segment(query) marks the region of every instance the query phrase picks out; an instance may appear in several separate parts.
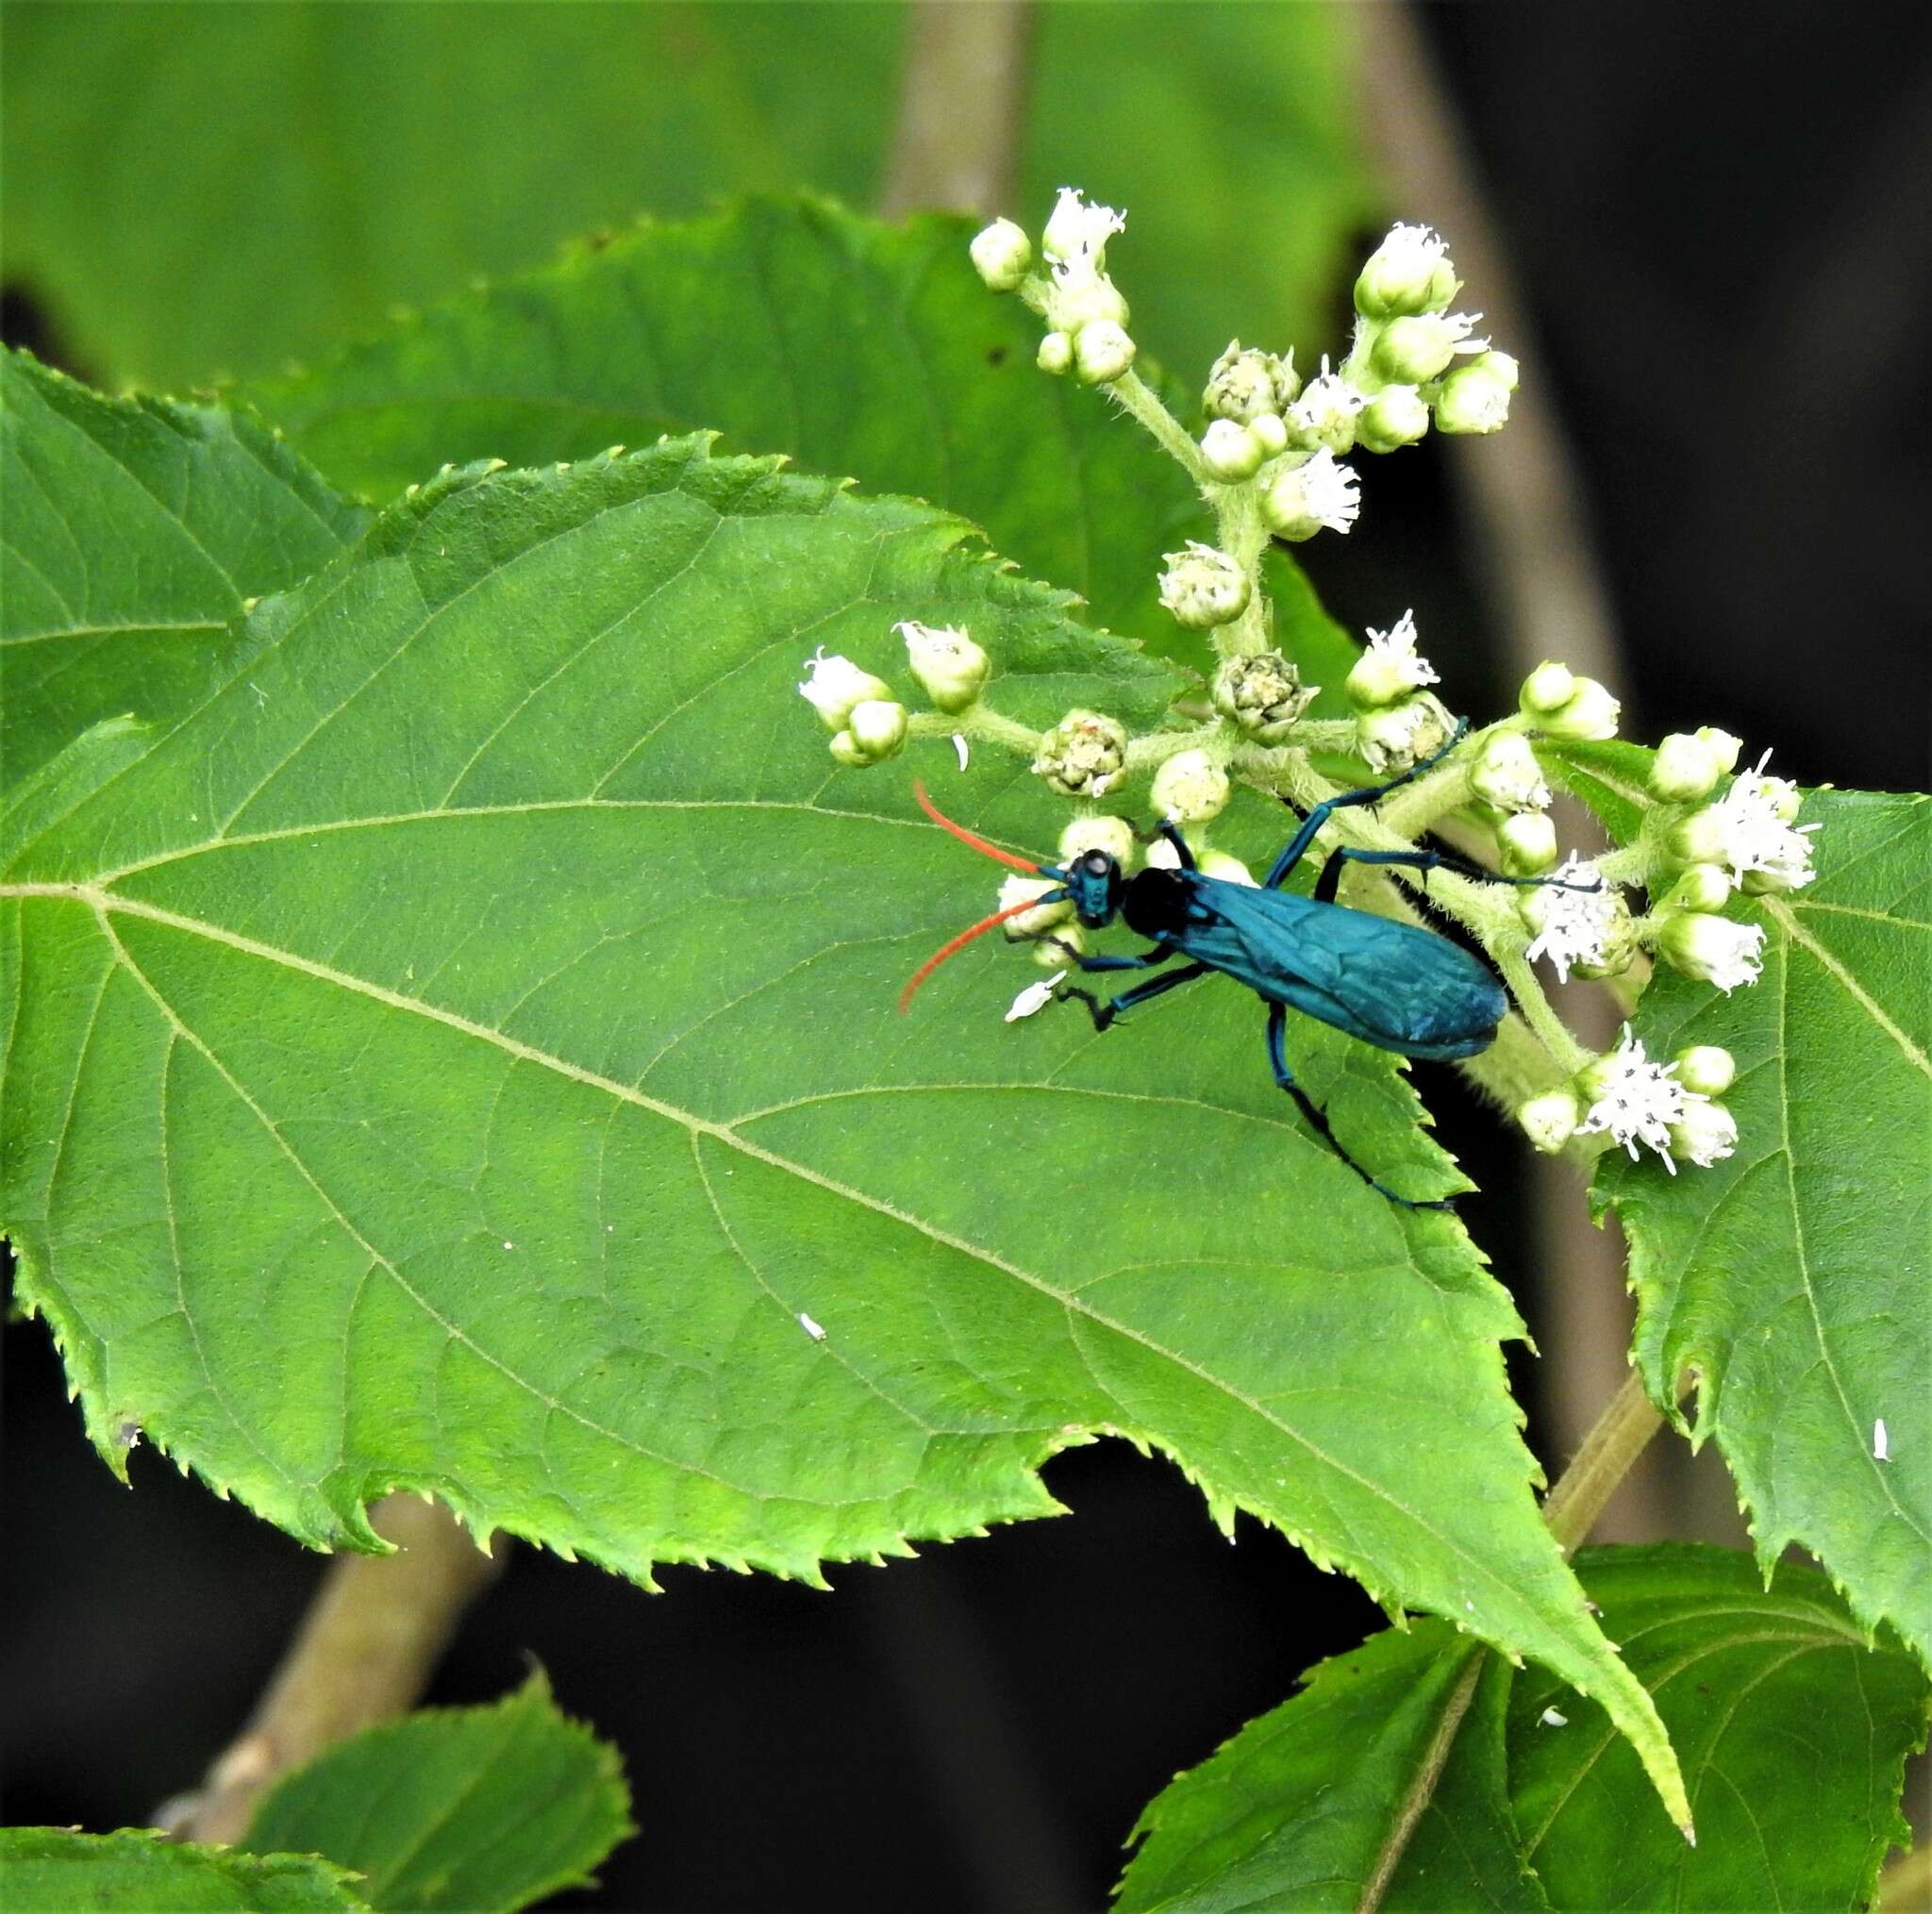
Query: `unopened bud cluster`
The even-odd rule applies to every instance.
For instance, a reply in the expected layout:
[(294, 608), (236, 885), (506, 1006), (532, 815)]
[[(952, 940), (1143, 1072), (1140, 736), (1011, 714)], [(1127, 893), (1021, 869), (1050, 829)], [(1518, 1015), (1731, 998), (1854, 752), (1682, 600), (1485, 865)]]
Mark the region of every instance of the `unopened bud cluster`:
[(1407, 611), (1387, 631), (1368, 629), (1368, 645), (1350, 672), (1343, 687), (1356, 713), (1357, 748), (1371, 770), (1382, 775), (1397, 772), (1434, 753), (1449, 741), (1456, 722), (1438, 697), (1426, 688), (1441, 681), (1437, 670), (1417, 651), (1418, 634), (1412, 612)]
[(1074, 373), (1085, 384), (1103, 385), (1118, 379), (1131, 368), (1138, 349), (1126, 329), (1129, 308), (1105, 269), (1108, 241), (1124, 229), (1124, 217), (1110, 207), (1088, 203), (1079, 189), (1063, 188), (1041, 233), (1039, 251), (1044, 271), (1033, 272), (1034, 247), (1025, 231), (1010, 219), (998, 219), (976, 234), (970, 250), (974, 265), (991, 291), (1018, 293), (1044, 319), (1047, 328), (1038, 352), (1038, 365), (1050, 374)]

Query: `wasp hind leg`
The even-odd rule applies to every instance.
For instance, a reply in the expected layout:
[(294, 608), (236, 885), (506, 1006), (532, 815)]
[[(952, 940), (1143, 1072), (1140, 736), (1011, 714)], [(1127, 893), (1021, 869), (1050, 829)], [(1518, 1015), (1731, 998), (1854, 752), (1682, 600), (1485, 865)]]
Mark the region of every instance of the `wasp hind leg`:
[(1335, 1136), (1323, 1111), (1315, 1105), (1296, 1080), (1285, 1055), (1285, 1011), (1280, 1005), (1272, 1005), (1268, 1015), (1267, 1039), (1270, 1061), (1277, 1086), (1293, 1096), (1309, 1123), (1336, 1156), (1374, 1190), (1400, 1207), (1410, 1209), (1450, 1210), (1453, 1207), (1448, 1200), (1421, 1201), (1405, 1198), (1383, 1184), (1351, 1156)]
[(1576, 884), (1564, 879), (1546, 876), (1518, 877), (1491, 871), (1468, 859), (1437, 850), (1408, 851), (1383, 851), (1343, 845), (1329, 853), (1312, 892), (1315, 902), (1334, 903), (1342, 869), (1349, 863), (1412, 868), (1424, 881), (1429, 871), (1442, 869), (1474, 880), (1520, 888), (1557, 888), (1593, 891), (1603, 888), (1601, 884)]
[(1096, 1031), (1104, 1032), (1124, 1012), (1207, 974), (1210, 967), (1203, 963), (1192, 963), (1180, 970), (1160, 975), (1106, 1001), (1085, 989), (1072, 987), (1060, 992), (1058, 1001), (1077, 1000), (1087, 1007)]

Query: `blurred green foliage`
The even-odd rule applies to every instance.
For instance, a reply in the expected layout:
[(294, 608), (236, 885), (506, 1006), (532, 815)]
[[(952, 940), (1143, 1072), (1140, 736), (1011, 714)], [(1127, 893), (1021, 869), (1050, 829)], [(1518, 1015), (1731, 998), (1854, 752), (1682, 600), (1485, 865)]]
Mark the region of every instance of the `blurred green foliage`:
[[(4, 75), (5, 280), (44, 310), (61, 356), (96, 381), (177, 391), (317, 358), (381, 325), (395, 306), (440, 300), (487, 276), (541, 264), (560, 243), (648, 215), (679, 216), (748, 190), (809, 185), (865, 208), (874, 202), (891, 147), (905, 17), (899, 4), (704, 4), (676, 0), (634, 7), (446, 1), (434, 7), (242, 0), (222, 7), (8, 0)], [(1274, 344), (1320, 348), (1352, 229), (1368, 216), (1372, 198), (1351, 141), (1343, 22), (1328, 8), (1224, 4), (1096, 7), (1068, 1), (1041, 8), (1018, 215), (1036, 225), (1063, 180), (1135, 213), (1122, 268), (1147, 349), (1192, 379), (1234, 327)]]

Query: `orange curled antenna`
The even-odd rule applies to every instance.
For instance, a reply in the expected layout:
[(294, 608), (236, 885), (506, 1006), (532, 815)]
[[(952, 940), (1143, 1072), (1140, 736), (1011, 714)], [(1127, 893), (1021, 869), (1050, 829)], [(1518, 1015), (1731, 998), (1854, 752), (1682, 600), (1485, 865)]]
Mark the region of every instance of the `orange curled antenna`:
[(913, 788), (916, 799), (928, 817), (956, 838), (985, 856), (1029, 875), (1041, 874), (1043, 867), (1035, 862), (1000, 849), (945, 816), (931, 801), (922, 782), (915, 779)]
[(937, 968), (974, 939), (1008, 920), (1040, 908), (1042, 903), (1053, 901), (1053, 892), (1046, 892), (990, 915), (951, 940), (931, 956), (908, 979), (902, 991), (898, 1006), (901, 1015), (908, 1012), (914, 993)]

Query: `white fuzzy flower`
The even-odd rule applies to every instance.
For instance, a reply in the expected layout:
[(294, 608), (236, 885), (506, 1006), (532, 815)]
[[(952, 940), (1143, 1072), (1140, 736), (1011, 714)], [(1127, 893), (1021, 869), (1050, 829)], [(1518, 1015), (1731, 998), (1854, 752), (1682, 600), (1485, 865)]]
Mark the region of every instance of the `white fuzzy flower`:
[(1340, 462), (1326, 447), (1320, 449), (1302, 465), (1281, 474), (1269, 486), (1261, 501), (1263, 517), (1272, 529), (1290, 541), (1303, 541), (1324, 527), (1345, 535), (1359, 515), (1358, 479), (1352, 468)]
[(1671, 1126), (1672, 1142), (1675, 1153), (1698, 1168), (1708, 1168), (1735, 1153), (1739, 1133), (1735, 1118), (1725, 1105), (1686, 1090), (1686, 1107), (1680, 1119)]
[(1304, 436), (1304, 442), (1310, 438), (1340, 451), (1353, 441), (1356, 419), (1367, 403), (1365, 395), (1341, 374), (1330, 371), (1328, 358), (1324, 355), (1319, 374), (1307, 384), (1297, 400), (1288, 409), (1287, 418)]
[(1104, 268), (1106, 245), (1111, 237), (1124, 230), (1124, 213), (1099, 204), (1087, 204), (1082, 189), (1061, 187), (1055, 209), (1047, 221), (1041, 239), (1041, 253), (1058, 267), (1088, 267), (1096, 273)]
[(1799, 889), (1814, 880), (1809, 835), (1820, 827), (1815, 824), (1797, 827), (1790, 823), (1803, 800), (1795, 786), (1786, 779), (1764, 774), (1770, 753), (1766, 752), (1753, 770), (1737, 775), (1729, 791), (1709, 809), (1718, 824), (1722, 851), (1715, 860), (1727, 866), (1739, 880), (1757, 873), (1773, 890)]
[(976, 700), (990, 670), (989, 655), (960, 627), (935, 627), (911, 620), (898, 622), (892, 628), (906, 642), (911, 673), (940, 710), (954, 713), (963, 710)]
[(1675, 1063), (1660, 1065), (1649, 1059), (1642, 1046), (1624, 1026), (1618, 1050), (1600, 1058), (1583, 1074), (1583, 1082), (1591, 1102), (1578, 1131), (1582, 1134), (1607, 1133), (1636, 1160), (1640, 1143), (1657, 1152), (1674, 1174), (1676, 1166), (1672, 1155), (1673, 1126), (1681, 1124), (1690, 1107), (1708, 1104), (1708, 1099), (1685, 1090), (1675, 1077)]
[(853, 708), (862, 702), (891, 699), (891, 689), (881, 680), (841, 655), (825, 656), (822, 646), (807, 663), (808, 677), (797, 686), (798, 692), (813, 705), (829, 731), (842, 730)]
[(1522, 907), (1524, 918), (1536, 934), (1524, 953), (1532, 961), (1546, 957), (1565, 982), (1574, 968), (1601, 968), (1612, 962), (1627, 931), (1627, 907), (1618, 888), (1603, 880), (1594, 863), (1572, 855), (1552, 875), (1551, 883), (1524, 892)]
[(1419, 634), (1411, 609), (1406, 610), (1395, 625), (1385, 632), (1367, 627), (1368, 646), (1366, 654), (1410, 691), (1441, 682), (1439, 673), (1417, 651)]
[(1657, 938), (1658, 947), (1674, 967), (1686, 974), (1709, 983), (1724, 992), (1756, 983), (1760, 974), (1765, 932), (1761, 927), (1702, 912), (1685, 912), (1669, 917)]

